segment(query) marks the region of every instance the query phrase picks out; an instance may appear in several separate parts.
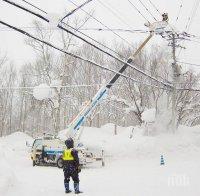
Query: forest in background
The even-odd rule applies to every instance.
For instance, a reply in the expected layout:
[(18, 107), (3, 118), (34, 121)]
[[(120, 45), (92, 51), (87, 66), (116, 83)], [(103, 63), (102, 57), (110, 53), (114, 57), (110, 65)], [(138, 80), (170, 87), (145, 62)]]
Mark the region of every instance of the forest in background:
[[(60, 130), (65, 129), (70, 122), (78, 113), (86, 101), (90, 100), (95, 95), (99, 88), (109, 81), (114, 74), (90, 64), (74, 58), (65, 54), (59, 53), (44, 44), (27, 38), (24, 42), (32, 48), (35, 53), (35, 60), (21, 66), (20, 70), (16, 68), (15, 64), (12, 60), (7, 58), (5, 53), (1, 50), (0, 57), (0, 137), (16, 131), (22, 131), (34, 135), (45, 133), (56, 133)], [(130, 67), (124, 73), (137, 81), (136, 83), (129, 79), (120, 78), (112, 88), (109, 94), (95, 110), (87, 121), (85, 125), (99, 127), (107, 123), (112, 123), (123, 126), (140, 125), (143, 123), (142, 114), (146, 109), (155, 108), (158, 121), (166, 121), (166, 125), (170, 124), (171, 98), (171, 90), (165, 88), (160, 84), (146, 77)], [(86, 44), (78, 42), (71, 35), (64, 32), (59, 32), (56, 36), (52, 30), (45, 29), (40, 22), (34, 21), (35, 28), (34, 35), (44, 40), (51, 42), (57, 40), (64, 50), (72, 52), (117, 71), (122, 67), (122, 63), (112, 59), (101, 52)], [(172, 81), (171, 54), (171, 48), (154, 45), (149, 49), (143, 50), (137, 57), (133, 63), (136, 67), (161, 81), (168, 82)], [(199, 106), (200, 95), (199, 91), (179, 90), (176, 97), (177, 119), (177, 125), (182, 124), (192, 126), (200, 123), (200, 104)], [(190, 71), (181, 73), (179, 87), (186, 88), (199, 87), (199, 75)], [(41, 84), (51, 85), (55, 92), (54, 97), (48, 99), (40, 100), (36, 99), (33, 95), (33, 88)], [(111, 47), (119, 57), (125, 60), (134, 52), (139, 44), (135, 43), (132, 47), (128, 47), (121, 43), (114, 42)], [(75, 21), (74, 24), (77, 28), (83, 25), (86, 21)], [(59, 87), (55, 87), (54, 83), (59, 83)]]

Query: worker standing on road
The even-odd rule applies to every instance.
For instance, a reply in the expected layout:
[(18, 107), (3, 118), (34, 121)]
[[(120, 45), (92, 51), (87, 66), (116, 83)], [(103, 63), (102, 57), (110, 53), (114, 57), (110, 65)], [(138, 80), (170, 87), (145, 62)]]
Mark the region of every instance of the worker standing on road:
[(79, 172), (81, 171), (79, 161), (78, 152), (75, 148), (74, 150), (74, 142), (72, 138), (70, 138), (65, 141), (65, 144), (67, 147), (68, 148), (63, 151), (63, 162), (64, 168), (63, 166), (64, 176), (64, 181), (65, 191), (66, 193), (70, 193), (71, 191), (69, 188), (70, 177), (73, 179), (74, 183), (74, 188), (75, 194), (83, 193), (79, 190)]

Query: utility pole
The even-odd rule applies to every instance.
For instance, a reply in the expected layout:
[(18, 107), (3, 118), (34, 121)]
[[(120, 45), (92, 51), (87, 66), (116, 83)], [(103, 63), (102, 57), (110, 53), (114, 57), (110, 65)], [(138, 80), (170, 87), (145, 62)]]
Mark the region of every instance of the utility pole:
[[(177, 123), (177, 88), (180, 81), (180, 79), (181, 71), (179, 65), (177, 65), (176, 54), (176, 49), (179, 48), (185, 49), (186, 48), (176, 43), (181, 40), (185, 40), (185, 39), (190, 36), (186, 33), (185, 32), (181, 33), (176, 33), (172, 27), (171, 30), (166, 32), (163, 35), (162, 33), (162, 37), (168, 41), (169, 41), (169, 44), (167, 45), (172, 47), (172, 60), (173, 58), (172, 67), (172, 75), (173, 85), (171, 97), (172, 100), (170, 101), (172, 102), (171, 107), (172, 105), (171, 111), (171, 115), (170, 128), (171, 128), (173, 133), (175, 133), (178, 124)], [(163, 20), (168, 22), (168, 15), (169, 14), (166, 13), (162, 14)]]
[(173, 80), (173, 88), (174, 86), (172, 93), (172, 117), (171, 122), (172, 132), (175, 133), (176, 127), (176, 117), (177, 119), (176, 110), (176, 101), (177, 93), (176, 88), (177, 84), (176, 86), (177, 81), (176, 64), (176, 45), (175, 34), (172, 34), (172, 50), (173, 60), (172, 64)]
[(172, 33), (171, 36), (172, 55), (173, 60), (172, 65), (173, 84), (172, 97), (172, 107), (171, 124), (172, 132), (175, 133), (177, 126), (177, 85), (180, 80), (180, 70), (178, 64), (177, 66), (176, 53), (176, 48), (181, 46), (176, 44), (176, 40), (179, 39), (179, 35), (174, 33)]

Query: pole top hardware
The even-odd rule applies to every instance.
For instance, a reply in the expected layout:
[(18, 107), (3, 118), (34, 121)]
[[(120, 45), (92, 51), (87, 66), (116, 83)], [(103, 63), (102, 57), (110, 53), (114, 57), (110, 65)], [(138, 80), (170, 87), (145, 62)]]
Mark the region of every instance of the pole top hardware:
[(169, 21), (168, 14), (169, 13), (163, 13), (162, 16), (163, 19), (161, 20), (164, 21), (168, 22)]
[(168, 13), (163, 13), (162, 16), (162, 21), (159, 21), (152, 23), (149, 22), (144, 24), (145, 26), (149, 28), (150, 33), (155, 34), (162, 35), (166, 33), (167, 32), (166, 27), (168, 26), (168, 22), (169, 18), (168, 17)]

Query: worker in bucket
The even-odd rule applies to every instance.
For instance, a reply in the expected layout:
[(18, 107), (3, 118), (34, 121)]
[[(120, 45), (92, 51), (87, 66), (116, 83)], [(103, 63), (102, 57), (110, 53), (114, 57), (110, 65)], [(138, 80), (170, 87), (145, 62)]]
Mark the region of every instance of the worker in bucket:
[(74, 150), (74, 142), (72, 138), (70, 138), (65, 141), (65, 145), (68, 147), (63, 151), (63, 162), (64, 168), (63, 166), (64, 176), (64, 181), (65, 191), (66, 193), (70, 193), (71, 191), (69, 188), (70, 177), (71, 177), (74, 183), (74, 188), (75, 194), (83, 193), (79, 190), (79, 172), (81, 171), (79, 161), (78, 152), (75, 148)]

